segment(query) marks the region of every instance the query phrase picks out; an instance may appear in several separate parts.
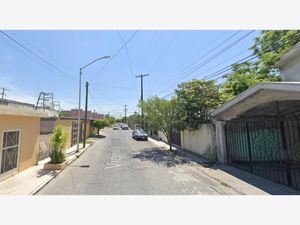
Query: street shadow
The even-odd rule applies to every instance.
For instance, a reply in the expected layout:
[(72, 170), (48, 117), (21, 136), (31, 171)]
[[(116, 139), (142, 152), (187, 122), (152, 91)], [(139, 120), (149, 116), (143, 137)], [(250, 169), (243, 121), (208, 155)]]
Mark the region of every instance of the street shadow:
[(193, 163), (197, 163), (202, 165), (204, 162), (202, 158), (198, 157), (192, 157), (188, 155), (183, 155), (179, 152), (172, 150), (173, 151), (157, 148), (146, 148), (133, 155), (133, 157), (142, 161), (150, 161), (159, 165), (169, 167), (174, 167), (178, 165), (188, 164)]
[(99, 139), (106, 138), (106, 136), (101, 134), (97, 135), (98, 134), (94, 134), (89, 137), (91, 138), (95, 138)]
[(90, 168), (90, 165), (71, 165), (73, 164), (69, 165), (69, 167), (73, 167), (84, 168)]
[(218, 165), (217, 168), (241, 180), (264, 191), (272, 195), (299, 195), (300, 193), (300, 192), (294, 189), (266, 179), (247, 172), (231, 166), (223, 165)]
[(41, 169), (37, 172), (37, 176), (35, 177), (39, 178), (45, 175), (49, 175), (54, 176), (58, 173), (54, 170), (47, 170)]

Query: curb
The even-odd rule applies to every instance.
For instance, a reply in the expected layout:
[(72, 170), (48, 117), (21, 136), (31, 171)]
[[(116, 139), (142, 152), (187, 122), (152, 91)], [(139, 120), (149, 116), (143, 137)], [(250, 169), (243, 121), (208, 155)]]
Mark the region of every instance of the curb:
[[(41, 184), (31, 192), (30, 191), (29, 195), (34, 195), (38, 192), (52, 180), (59, 174), (64, 170), (54, 170), (56, 171), (54, 176), (50, 178)], [(69, 166), (71, 164), (83, 154), (89, 147), (93, 145), (94, 144), (91, 144), (88, 146), (80, 152), (76, 154), (75, 153), (75, 157), (71, 157), (73, 158), (68, 161)]]

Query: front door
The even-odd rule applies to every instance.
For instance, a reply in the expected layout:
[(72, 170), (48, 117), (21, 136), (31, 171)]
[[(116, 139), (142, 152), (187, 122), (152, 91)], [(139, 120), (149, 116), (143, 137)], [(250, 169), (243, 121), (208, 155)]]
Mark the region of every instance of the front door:
[(20, 139), (20, 133), (19, 129), (14, 131), (4, 131), (2, 137), (2, 141), (0, 153), (0, 175), (11, 173), (12, 173), (17, 170), (18, 166), (19, 151)]

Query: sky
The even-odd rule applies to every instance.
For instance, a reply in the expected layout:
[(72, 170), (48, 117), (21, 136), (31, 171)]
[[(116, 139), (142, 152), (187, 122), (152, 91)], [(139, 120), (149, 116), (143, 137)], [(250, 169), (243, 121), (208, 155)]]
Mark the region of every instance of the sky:
[[(84, 108), (85, 90), (85, 81), (90, 82), (88, 109), (101, 113), (109, 113), (118, 118), (124, 115), (124, 105), (127, 105), (127, 116), (139, 110), (137, 106), (141, 94), (140, 85), (140, 79), (134, 76), (142, 74), (149, 74), (144, 80), (144, 99), (154, 95), (166, 98), (171, 97), (175, 88), (179, 83), (193, 79), (200, 79), (232, 64), (252, 53), (249, 49), (254, 43), (254, 38), (259, 35), (260, 31), (238, 30), (11, 30), (5, 30), (0, 35), (0, 88), (8, 89), (5, 98), (22, 101), (35, 104), (40, 92), (50, 92), (54, 94), (54, 100), (61, 101), (61, 109), (78, 108), (79, 69), (96, 59), (105, 56), (111, 56), (111, 59), (102, 59), (83, 69), (82, 80), (82, 100), (81, 108)], [(223, 74), (218, 75), (213, 78), (218, 78)], [(217, 82), (223, 82), (219, 78)]]

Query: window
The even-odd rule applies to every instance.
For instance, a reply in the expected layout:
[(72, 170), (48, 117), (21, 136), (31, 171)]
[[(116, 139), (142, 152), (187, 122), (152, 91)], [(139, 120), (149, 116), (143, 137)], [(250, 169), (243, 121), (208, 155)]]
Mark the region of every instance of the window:
[(7, 131), (3, 133), (2, 148), (0, 153), (0, 157), (1, 161), (0, 162), (1, 168), (0, 173), (4, 173), (14, 169), (17, 168), (18, 161), (19, 143), (20, 135), (20, 131)]

